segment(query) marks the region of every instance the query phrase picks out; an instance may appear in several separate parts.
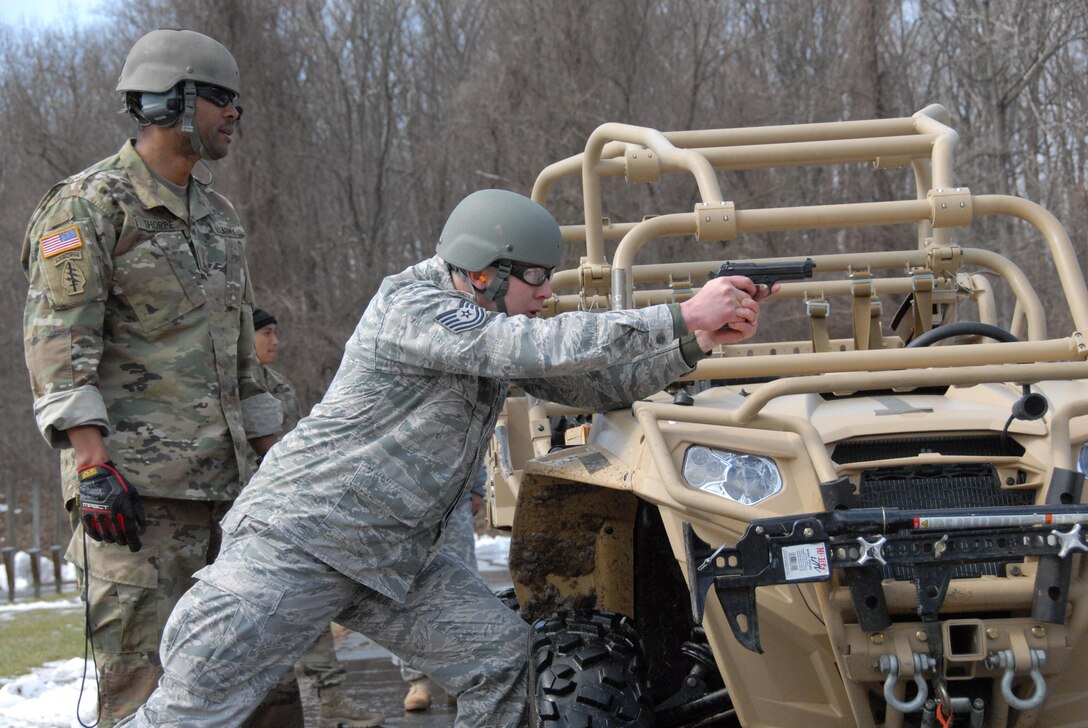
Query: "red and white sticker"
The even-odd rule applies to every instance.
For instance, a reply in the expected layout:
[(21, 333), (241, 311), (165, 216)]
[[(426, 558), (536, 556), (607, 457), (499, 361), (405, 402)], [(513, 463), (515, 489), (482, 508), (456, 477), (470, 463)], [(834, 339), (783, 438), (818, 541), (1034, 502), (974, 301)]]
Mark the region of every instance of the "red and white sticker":
[(785, 577), (787, 581), (792, 581), (808, 579), (826, 578), (830, 575), (830, 571), (827, 544), (823, 543), (783, 546), (781, 550)]

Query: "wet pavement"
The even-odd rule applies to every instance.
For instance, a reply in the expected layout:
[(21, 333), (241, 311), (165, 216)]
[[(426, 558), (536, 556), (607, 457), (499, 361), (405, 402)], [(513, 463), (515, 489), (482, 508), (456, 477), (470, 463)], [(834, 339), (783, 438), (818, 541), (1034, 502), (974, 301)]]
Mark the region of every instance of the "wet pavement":
[[(433, 699), (432, 705), (428, 710), (408, 713), (404, 711), (402, 701), (409, 686), (401, 679), (399, 668), (393, 665), (387, 652), (380, 657), (358, 660), (341, 660), (348, 672), (344, 685), (356, 702), (366, 707), (369, 711), (384, 716), (381, 725), (385, 728), (448, 728), (454, 725), (456, 707), (448, 705), (442, 689), (432, 682), (431, 691)], [(299, 685), (303, 695), (307, 728), (317, 726), (317, 713), (316, 694), (303, 685)]]
[[(394, 664), (389, 653), (360, 634), (346, 630), (334, 631), (338, 656), (347, 671), (344, 688), (356, 702), (385, 717), (381, 724), (384, 728), (447, 728), (454, 725), (456, 708), (448, 704), (444, 691), (436, 684), (431, 682), (432, 705), (428, 710), (410, 713), (403, 711), (403, 700), (409, 685), (401, 679), (399, 667)], [(494, 590), (512, 586), (504, 558), (501, 563), (491, 563), (481, 558), (480, 565), (481, 575)], [(300, 683), (304, 705), (307, 728), (317, 725), (317, 707), (316, 694), (311, 685)]]

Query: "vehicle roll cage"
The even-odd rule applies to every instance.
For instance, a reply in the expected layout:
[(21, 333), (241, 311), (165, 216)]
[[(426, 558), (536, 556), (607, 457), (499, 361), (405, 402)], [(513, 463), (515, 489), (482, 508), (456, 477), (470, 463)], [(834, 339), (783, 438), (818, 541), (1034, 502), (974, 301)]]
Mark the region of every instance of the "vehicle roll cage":
[[(729, 241), (745, 234), (808, 229), (911, 224), (917, 226), (917, 245), (908, 250), (811, 256), (822, 279), (784, 283), (777, 298), (804, 300), (813, 339), (770, 346), (743, 344), (721, 347), (718, 355), (700, 363), (690, 380), (817, 375), (852, 371), (858, 388), (875, 388), (867, 380), (889, 371), (957, 368), (963, 384), (1009, 380), (997, 364), (1024, 365), (1016, 373), (1026, 382), (1043, 378), (1029, 365), (1068, 362), (1061, 378), (1088, 378), (1088, 291), (1068, 235), (1054, 216), (1034, 202), (1008, 195), (977, 195), (954, 182), (953, 155), (958, 138), (943, 107), (933, 104), (905, 118), (730, 129), (668, 132), (610, 122), (595, 129), (582, 153), (548, 166), (537, 177), (532, 196), (544, 205), (554, 182), (579, 175), (584, 198), (585, 224), (562, 226), (564, 241), (586, 245), (579, 268), (558, 271), (552, 279), (555, 290), (578, 290), (555, 296), (548, 306), (554, 312), (607, 306), (616, 309), (680, 300), (691, 294), (722, 261), (641, 265), (634, 262), (639, 251), (653, 240), (671, 236), (694, 236), (697, 241)], [(724, 199), (716, 171), (865, 162), (880, 168), (912, 167), (917, 199), (745, 210)], [(1016, 302), (1009, 331), (1027, 340), (1019, 343), (980, 343), (901, 350), (902, 340), (880, 331), (881, 294), (908, 295), (917, 334), (930, 329), (941, 306), (965, 295), (976, 301), (982, 322), (997, 325), (992, 286), (988, 272), (1006, 282)], [(1032, 224), (1045, 240), (1076, 330), (1056, 339), (1047, 333), (1047, 313), (1027, 276), (1013, 261), (993, 251), (955, 245), (951, 232), (985, 216), (1009, 216)], [(661, 214), (636, 222), (611, 222), (602, 217), (601, 178), (622, 175), (631, 183), (650, 182), (667, 173), (687, 173), (695, 179), (700, 199), (691, 212)], [(832, 339), (827, 335), (828, 298), (848, 298), (853, 327), (853, 339)], [(605, 256), (604, 240), (620, 240), (612, 261)], [(873, 272), (890, 270), (899, 274), (877, 279)], [(797, 258), (761, 258), (753, 262), (792, 261)], [(839, 281), (826, 276), (841, 273)]]

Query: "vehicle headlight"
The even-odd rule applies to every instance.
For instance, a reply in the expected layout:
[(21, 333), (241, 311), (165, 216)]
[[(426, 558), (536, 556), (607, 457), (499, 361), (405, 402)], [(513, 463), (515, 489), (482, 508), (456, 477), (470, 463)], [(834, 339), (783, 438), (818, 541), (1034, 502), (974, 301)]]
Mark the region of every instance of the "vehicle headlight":
[(1086, 477), (1088, 477), (1088, 443), (1085, 443), (1081, 448), (1079, 452), (1077, 466), (1079, 472)]
[(774, 461), (768, 457), (709, 448), (704, 446), (692, 446), (685, 452), (682, 473), (688, 485), (696, 489), (726, 498), (743, 505), (754, 505), (780, 492), (783, 486), (782, 477)]

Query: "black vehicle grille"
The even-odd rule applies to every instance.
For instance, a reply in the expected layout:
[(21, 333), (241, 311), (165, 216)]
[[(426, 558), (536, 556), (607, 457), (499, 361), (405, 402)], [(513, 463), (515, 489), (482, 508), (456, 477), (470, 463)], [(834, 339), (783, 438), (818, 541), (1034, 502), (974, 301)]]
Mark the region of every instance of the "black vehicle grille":
[(947, 435), (935, 433), (924, 436), (904, 438), (863, 440), (854, 440), (838, 444), (832, 454), (833, 462), (844, 464), (864, 461), (916, 457), (920, 455), (933, 453), (949, 456), (1017, 457), (1024, 455), (1024, 448), (1012, 438), (999, 435)]
[[(903, 509), (917, 509), (968, 508), (1031, 505), (1035, 500), (1035, 491), (1002, 489), (997, 471), (992, 465), (984, 463), (967, 464), (926, 464), (915, 466), (876, 468), (862, 472), (855, 507), (893, 507)], [(953, 578), (966, 578), (999, 574), (1004, 562), (979, 563), (954, 566)], [(884, 567), (884, 578), (909, 581), (913, 576), (910, 567)]]

